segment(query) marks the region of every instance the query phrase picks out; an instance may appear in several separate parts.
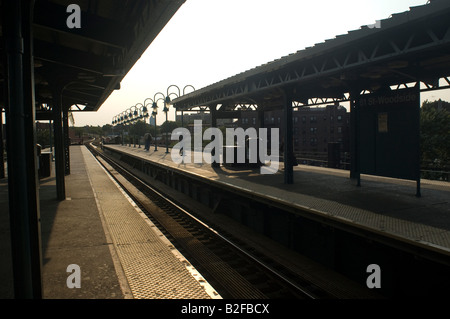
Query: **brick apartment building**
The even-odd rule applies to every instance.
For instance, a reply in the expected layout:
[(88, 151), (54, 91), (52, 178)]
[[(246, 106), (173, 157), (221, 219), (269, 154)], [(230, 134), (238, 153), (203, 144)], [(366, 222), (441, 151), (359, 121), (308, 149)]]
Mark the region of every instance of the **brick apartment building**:
[[(209, 112), (197, 112), (199, 113), (194, 113), (186, 114), (186, 112), (183, 116), (183, 121), (184, 125), (190, 127), (188, 128), (192, 129), (194, 121), (196, 120), (200, 120), (202, 121), (202, 125), (205, 126), (209, 127), (211, 124), (211, 116)], [(232, 127), (233, 121), (232, 119), (217, 119), (217, 123), (216, 123), (218, 127), (223, 126), (228, 127)], [(176, 116), (176, 121), (180, 123), (181, 123), (181, 114), (177, 113)]]
[[(340, 154), (340, 161), (345, 162), (350, 150), (349, 139), (349, 130), (350, 114), (345, 107), (338, 105), (329, 105), (324, 107), (305, 107), (293, 111), (293, 139), (294, 152), (298, 161), (307, 164), (321, 164), (321, 161), (325, 166), (328, 159), (328, 154), (330, 143), (334, 144)], [(264, 112), (264, 126), (268, 128), (280, 127), (280, 139), (283, 139), (283, 110), (275, 110)], [(240, 119), (238, 125), (244, 128), (253, 127), (257, 128), (257, 112), (251, 111), (243, 111)]]

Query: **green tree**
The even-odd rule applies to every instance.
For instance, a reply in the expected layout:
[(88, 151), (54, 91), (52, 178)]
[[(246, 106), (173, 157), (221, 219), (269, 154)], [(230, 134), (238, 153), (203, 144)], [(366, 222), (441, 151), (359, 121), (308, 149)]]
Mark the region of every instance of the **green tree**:
[(176, 122), (172, 121), (166, 121), (160, 126), (162, 134), (163, 133), (170, 133), (175, 129), (179, 127), (181, 127), (181, 123)]
[(99, 126), (90, 126), (86, 125), (84, 128), (84, 133), (88, 134), (89, 135), (98, 136), (102, 136), (103, 132), (101, 127)]
[(150, 125), (146, 123), (143, 121), (139, 121), (135, 123), (130, 125), (129, 129), (129, 133), (131, 137), (136, 139), (136, 143), (139, 143), (141, 137), (142, 138), (146, 132), (152, 132), (151, 129)]
[(112, 133), (112, 125), (110, 124), (106, 124), (102, 126), (102, 130), (103, 136), (105, 136)]
[(73, 127), (74, 131), (76, 136), (80, 138), (84, 136), (83, 135), (84, 131), (85, 131), (83, 127)]
[(421, 110), (420, 128), (421, 130), (421, 144), (422, 166), (428, 167), (433, 166), (433, 168), (443, 168), (450, 163), (450, 103), (442, 101), (429, 102), (428, 100), (423, 103)]

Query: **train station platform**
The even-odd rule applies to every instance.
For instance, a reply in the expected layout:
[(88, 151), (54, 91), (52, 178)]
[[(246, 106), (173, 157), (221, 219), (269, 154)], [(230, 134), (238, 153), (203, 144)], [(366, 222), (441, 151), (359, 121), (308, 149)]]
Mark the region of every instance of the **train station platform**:
[(390, 236), (394, 236), (446, 252), (450, 257), (450, 183), (441, 181), (421, 180), (422, 196), (416, 197), (416, 182), (376, 176), (362, 175), (361, 180), (362, 186), (358, 187), (350, 180), (348, 171), (328, 168), (300, 165), (294, 167), (294, 184), (286, 185), (283, 178), (283, 163), (279, 163), (279, 171), (275, 174), (260, 175), (259, 169), (248, 169), (228, 167), (212, 168), (210, 164), (183, 163), (177, 165), (162, 146), (156, 153), (152, 147), (147, 153), (143, 148), (118, 145), (106, 145), (105, 147), (182, 171), (221, 184), (233, 187), (249, 194), (261, 195), (275, 202), (282, 202), (332, 218), (366, 227)]
[[(63, 202), (56, 200), (56, 187), (54, 175), (41, 179), (39, 189), (40, 201), (42, 251), (42, 282), (44, 299), (212, 299), (221, 298), (213, 289), (156, 228), (118, 187), (85, 146), (70, 146), (71, 174), (66, 176), (66, 198)], [(0, 276), (0, 298), (5, 299), (14, 298), (9, 226), (8, 189), (7, 178), (0, 181), (0, 228), (0, 251), (2, 258)], [(68, 265), (78, 265), (80, 272), (80, 288), (72, 287), (77, 280), (71, 275), (76, 273)]]
[(294, 167), (294, 184), (284, 185), (283, 163), (279, 163), (279, 170), (276, 174), (262, 175), (259, 168), (231, 167), (227, 166), (213, 167), (207, 163), (175, 163), (164, 146), (157, 150), (124, 145), (104, 145), (104, 150), (134, 169), (151, 183), (159, 183), (179, 194), (184, 194), (186, 201), (190, 199), (197, 201), (206, 208), (202, 216), (213, 219), (217, 216), (224, 215), (294, 251), (323, 265), (365, 286), (367, 277), (366, 267), (371, 264), (377, 264), (383, 269), (384, 279), (383, 294), (388, 297), (409, 296), (440, 296), (449, 294), (450, 280), (450, 184), (442, 181), (421, 180), (421, 197), (416, 197), (416, 182), (375, 176), (362, 175), (359, 188), (350, 178), (349, 171), (301, 165)]

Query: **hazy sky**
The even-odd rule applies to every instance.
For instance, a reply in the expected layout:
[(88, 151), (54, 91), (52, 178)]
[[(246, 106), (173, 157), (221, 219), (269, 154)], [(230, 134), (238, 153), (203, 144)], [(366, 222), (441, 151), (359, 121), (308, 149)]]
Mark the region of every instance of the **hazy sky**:
[[(409, 7), (426, 4), (427, 0), (235, 0), (187, 0), (172, 18), (122, 81), (120, 90), (113, 92), (97, 112), (74, 113), (75, 126), (110, 124), (113, 116), (149, 97), (153, 98), (157, 92), (165, 93), (170, 85), (175, 84), (182, 90), (188, 84), (198, 89), (273, 60), (277, 59), (352, 30), (359, 29), (362, 25), (373, 24), (378, 20), (388, 18), (391, 14), (407, 11)], [(449, 93), (445, 90), (428, 93), (429, 99), (435, 99)], [(166, 119), (160, 106), (157, 122), (159, 125)], [(174, 120), (174, 110), (169, 113), (169, 120)]]

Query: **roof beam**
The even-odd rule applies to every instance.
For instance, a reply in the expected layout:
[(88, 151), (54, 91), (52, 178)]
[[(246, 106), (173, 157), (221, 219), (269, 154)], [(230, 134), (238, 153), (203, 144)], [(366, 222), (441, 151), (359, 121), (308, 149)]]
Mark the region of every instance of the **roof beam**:
[(82, 96), (78, 93), (66, 92), (64, 92), (62, 97), (65, 103), (69, 103), (70, 105), (74, 104), (78, 104), (95, 105), (97, 102), (98, 98), (94, 97), (90, 97)]
[(123, 29), (118, 21), (109, 20), (83, 11), (81, 11), (81, 28), (68, 29), (66, 22), (70, 14), (66, 12), (67, 7), (55, 4), (48, 1), (40, 1), (35, 5), (34, 14), (34, 26), (41, 27), (46, 29), (50, 29), (56, 32), (81, 37), (89, 41), (116, 48), (123, 49), (127, 46), (127, 42), (126, 37), (123, 36)]
[(34, 43), (35, 59), (57, 64), (76, 69), (99, 74), (106, 72), (106, 65), (108, 58), (99, 56), (86, 52), (74, 49), (67, 48), (53, 44), (48, 43), (43, 41), (35, 40)]
[[(200, 105), (206, 105), (240, 100), (246, 97), (270, 97), (271, 92), (287, 87), (317, 87), (323, 92), (330, 86), (342, 94), (347, 92), (350, 81), (358, 86), (365, 85), (367, 89), (377, 85), (385, 86), (407, 80), (417, 80), (425, 71), (433, 75), (449, 76), (443, 69), (450, 59), (447, 53), (450, 49), (450, 26), (447, 22), (450, 16), (450, 6), (444, 2), (436, 2), (423, 7), (420, 13), (420, 19), (410, 20), (410, 16), (403, 21), (391, 18), (378, 29), (364, 29), (352, 31), (348, 34), (249, 70), (178, 98), (171, 102), (177, 109), (184, 110)], [(422, 65), (422, 70), (413, 77), (411, 71), (415, 72), (414, 62), (421, 61), (430, 57), (443, 60), (429, 66)], [(428, 14), (426, 9), (433, 12)]]

